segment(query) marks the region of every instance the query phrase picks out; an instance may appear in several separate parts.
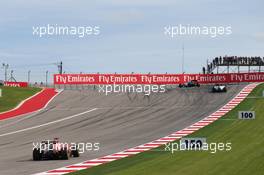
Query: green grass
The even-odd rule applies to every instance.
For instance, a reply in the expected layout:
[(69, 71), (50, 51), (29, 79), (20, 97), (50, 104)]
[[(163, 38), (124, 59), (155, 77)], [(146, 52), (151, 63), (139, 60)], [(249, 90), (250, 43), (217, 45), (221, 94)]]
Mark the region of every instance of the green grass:
[(16, 107), (20, 102), (29, 97), (33, 95), (41, 90), (40, 88), (24, 88), (12, 87), (8, 87), (0, 86), (0, 89), (2, 89), (2, 97), (0, 97), (0, 112), (2, 112), (7, 111)]
[[(217, 143), (221, 142), (225, 143), (230, 142), (232, 143), (232, 147), (231, 151), (218, 151), (217, 153), (213, 154), (208, 151), (179, 151), (173, 154), (169, 152), (163, 151), (165, 147), (162, 147), (130, 157), (109, 163), (73, 173), (70, 175), (195, 175), (264, 175), (264, 98), (247, 98), (237, 107), (222, 118), (208, 126), (189, 136), (190, 137), (206, 137), (208, 143), (217, 142)], [(254, 110), (256, 113), (256, 120), (238, 120), (238, 110)], [(260, 97), (264, 88), (264, 84), (260, 84), (250, 95), (252, 97)]]

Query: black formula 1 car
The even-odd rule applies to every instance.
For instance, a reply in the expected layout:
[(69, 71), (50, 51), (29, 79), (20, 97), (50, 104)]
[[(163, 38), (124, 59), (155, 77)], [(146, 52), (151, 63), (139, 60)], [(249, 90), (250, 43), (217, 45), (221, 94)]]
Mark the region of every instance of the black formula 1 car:
[(200, 85), (198, 81), (196, 80), (192, 80), (188, 82), (183, 84), (179, 84), (179, 86), (180, 88), (185, 87), (200, 87)]
[(212, 88), (212, 92), (214, 93), (219, 92), (227, 92), (227, 88), (226, 85), (215, 84)]
[(33, 159), (34, 161), (43, 160), (67, 160), (71, 157), (79, 157), (79, 150), (76, 148), (75, 150), (71, 149), (70, 145), (65, 143), (61, 143), (56, 137), (53, 141), (47, 140), (42, 141), (39, 147), (33, 149)]

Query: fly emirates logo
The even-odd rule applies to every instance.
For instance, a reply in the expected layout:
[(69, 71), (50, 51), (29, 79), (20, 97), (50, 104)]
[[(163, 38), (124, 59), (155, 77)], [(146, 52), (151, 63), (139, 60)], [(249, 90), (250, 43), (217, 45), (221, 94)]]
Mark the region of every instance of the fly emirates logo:
[(95, 78), (91, 76), (84, 76), (80, 75), (76, 76), (69, 75), (63, 76), (58, 75), (56, 76), (55, 77), (55, 82), (60, 83), (66, 84), (79, 83), (93, 83), (95, 82)]
[(248, 73), (246, 74), (232, 74), (231, 77), (231, 81), (242, 82), (244, 81), (249, 82), (260, 81), (264, 81), (264, 74), (252, 73), (253, 74)]

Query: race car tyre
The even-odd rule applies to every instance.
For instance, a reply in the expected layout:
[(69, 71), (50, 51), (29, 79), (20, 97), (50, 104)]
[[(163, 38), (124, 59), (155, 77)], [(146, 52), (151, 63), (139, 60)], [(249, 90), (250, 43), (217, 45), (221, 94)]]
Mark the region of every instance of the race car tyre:
[(67, 149), (63, 150), (61, 152), (61, 159), (66, 160), (70, 159), (69, 158), (68, 151)]
[(79, 150), (77, 148), (76, 150), (72, 150), (72, 152), (71, 152), (73, 157), (79, 157), (80, 155), (79, 154)]
[(42, 153), (41, 155), (40, 149), (35, 148), (33, 151), (33, 159), (34, 161), (38, 161), (41, 160)]

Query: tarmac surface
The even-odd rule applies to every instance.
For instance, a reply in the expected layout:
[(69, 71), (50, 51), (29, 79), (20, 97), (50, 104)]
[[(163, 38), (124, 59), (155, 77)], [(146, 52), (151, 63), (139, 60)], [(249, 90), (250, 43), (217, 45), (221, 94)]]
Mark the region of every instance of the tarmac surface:
[[(235, 96), (244, 86), (242, 85), (233, 85), (228, 87), (228, 93), (211, 93), (209, 86), (202, 86), (198, 88), (169, 89), (166, 93), (161, 93), (151, 94), (149, 98), (141, 94), (114, 93), (107, 96), (103, 94), (99, 94), (97, 90), (65, 90), (52, 101), (45, 110), (37, 113), (0, 121), (0, 175), (25, 175), (37, 173), (96, 158), (114, 153), (152, 141), (165, 136), (192, 124), (207, 116), (211, 113), (215, 111)], [(33, 142), (36, 143), (42, 140), (51, 139), (58, 137), (62, 142), (73, 143), (99, 143), (100, 150), (85, 151), (79, 158), (71, 158), (67, 160), (37, 161), (32, 161), (32, 156)], [(96, 149), (96, 147), (89, 147), (89, 149)]]

